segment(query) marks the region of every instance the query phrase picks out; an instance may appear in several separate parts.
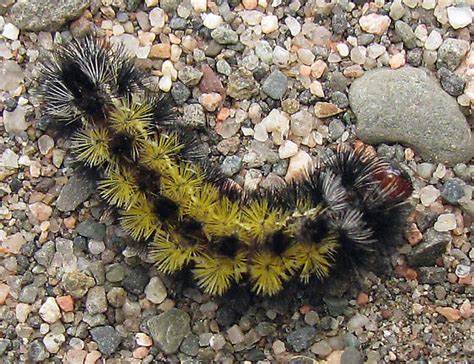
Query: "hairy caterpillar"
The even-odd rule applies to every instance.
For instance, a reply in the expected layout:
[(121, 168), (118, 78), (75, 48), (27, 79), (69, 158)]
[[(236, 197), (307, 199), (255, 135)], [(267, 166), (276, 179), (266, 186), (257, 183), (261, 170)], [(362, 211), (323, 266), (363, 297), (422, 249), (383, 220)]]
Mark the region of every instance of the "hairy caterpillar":
[(248, 280), (256, 294), (274, 295), (283, 289), (284, 283), (293, 278), (308, 282), (311, 276), (326, 278), (335, 262), (350, 264), (363, 263), (367, 256), (383, 249), (389, 242), (400, 240), (406, 200), (413, 190), (410, 182), (387, 162), (372, 155), (364, 149), (341, 148), (312, 171), (301, 181), (292, 183), (282, 189), (260, 193), (245, 193), (221, 176), (218, 169), (210, 166), (191, 130), (178, 124), (168, 99), (147, 89), (146, 78), (121, 47), (115, 47), (87, 38), (58, 48), (41, 66), (38, 90), (43, 99), (45, 115), (71, 130), (72, 153), (77, 161), (100, 172), (98, 191), (103, 199), (119, 210), (121, 226), (133, 239), (146, 244), (151, 257), (160, 272), (171, 273), (190, 267), (197, 283), (206, 293), (222, 295), (234, 284)]

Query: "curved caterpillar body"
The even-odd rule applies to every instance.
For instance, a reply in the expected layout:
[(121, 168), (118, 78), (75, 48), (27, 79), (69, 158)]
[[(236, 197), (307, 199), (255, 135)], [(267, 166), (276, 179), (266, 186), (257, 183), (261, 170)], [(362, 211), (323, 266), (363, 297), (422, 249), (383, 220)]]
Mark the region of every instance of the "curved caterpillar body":
[(364, 149), (341, 148), (302, 180), (277, 191), (248, 194), (236, 188), (208, 163), (191, 131), (175, 122), (169, 100), (148, 90), (146, 79), (120, 47), (112, 47), (87, 38), (61, 47), (42, 65), (39, 83), (45, 114), (56, 121), (74, 129), (71, 148), (76, 160), (89, 167), (99, 170), (101, 178), (97, 188), (101, 197), (119, 210), (121, 226), (135, 240), (147, 244), (151, 258), (160, 272), (171, 273), (190, 267), (199, 286), (208, 293), (222, 295), (234, 284), (248, 280), (256, 294), (273, 295), (282, 290), (284, 283), (294, 277), (307, 283), (311, 276), (326, 277), (335, 261), (350, 264), (363, 263), (368, 255), (375, 254), (390, 242), (400, 240), (404, 216), (404, 205), (412, 190), (410, 182), (387, 162), (372, 155)]

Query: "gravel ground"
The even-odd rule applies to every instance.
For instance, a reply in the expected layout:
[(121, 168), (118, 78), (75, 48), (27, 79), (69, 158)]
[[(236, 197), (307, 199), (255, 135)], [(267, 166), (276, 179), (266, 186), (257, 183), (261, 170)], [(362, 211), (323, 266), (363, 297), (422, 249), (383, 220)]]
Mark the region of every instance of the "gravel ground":
[[(474, 101), (474, 54), (471, 0), (324, 1), (244, 0), (145, 0), (80, 0), (20, 2), (0, 0), (0, 106), (3, 112), (0, 149), (0, 356), (3, 363), (35, 362), (94, 363), (237, 363), (293, 363), (474, 362), (474, 333), (472, 319), (474, 247), (470, 232), (474, 213), (472, 194), (474, 145), (471, 130)], [(200, 294), (185, 274), (172, 278), (157, 273), (142, 250), (130, 244), (86, 177), (74, 173), (67, 151), (68, 142), (49, 131), (33, 89), (39, 60), (57, 44), (92, 33), (124, 44), (160, 90), (171, 93), (187, 123), (200, 130), (202, 142), (209, 147), (210, 158), (221, 165), (224, 174), (248, 189), (281, 185), (299, 173), (300, 169), (339, 143), (370, 143), (379, 154), (397, 162), (413, 179), (415, 190), (404, 245), (390, 258), (390, 269), (358, 272), (358, 278), (342, 273), (323, 285), (315, 283), (308, 287), (291, 286), (282, 295), (271, 299), (255, 298), (244, 286), (223, 299)]]

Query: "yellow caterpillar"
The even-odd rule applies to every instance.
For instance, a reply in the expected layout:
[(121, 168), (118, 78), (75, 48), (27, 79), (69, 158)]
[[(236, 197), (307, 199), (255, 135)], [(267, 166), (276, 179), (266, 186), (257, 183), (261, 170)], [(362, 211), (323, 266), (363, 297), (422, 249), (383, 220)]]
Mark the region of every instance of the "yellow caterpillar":
[(403, 221), (404, 202), (411, 193), (411, 184), (387, 163), (362, 150), (342, 149), (304, 179), (281, 190), (249, 195), (238, 190), (207, 162), (190, 130), (178, 124), (168, 99), (147, 89), (145, 78), (122, 48), (109, 46), (88, 38), (59, 48), (42, 65), (39, 83), (45, 114), (58, 123), (72, 129), (72, 152), (77, 161), (102, 173), (97, 188), (101, 197), (119, 210), (121, 227), (135, 240), (148, 245), (150, 257), (162, 273), (172, 273), (190, 267), (199, 287), (211, 294), (222, 295), (234, 284), (249, 281), (256, 294), (273, 295), (282, 290), (285, 283), (294, 277), (307, 283), (311, 276), (325, 279), (335, 261), (354, 264), (364, 260), (368, 253), (375, 253), (387, 243), (387, 234), (392, 241), (399, 238)]

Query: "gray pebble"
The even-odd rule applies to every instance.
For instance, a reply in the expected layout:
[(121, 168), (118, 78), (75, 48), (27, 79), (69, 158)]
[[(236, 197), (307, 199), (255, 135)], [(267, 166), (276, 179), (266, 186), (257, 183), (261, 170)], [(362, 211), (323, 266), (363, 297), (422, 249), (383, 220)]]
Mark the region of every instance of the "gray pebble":
[(338, 119), (333, 119), (329, 124), (329, 134), (330, 138), (334, 141), (341, 137), (345, 130), (345, 126), (343, 122)]
[(410, 50), (407, 52), (407, 62), (411, 65), (417, 67), (421, 65), (423, 58), (423, 49), (419, 48), (415, 48)]
[(422, 178), (426, 180), (429, 180), (431, 177), (436, 168), (436, 167), (434, 164), (430, 163), (421, 163), (417, 165), (417, 174)]
[(401, 38), (406, 48), (411, 49), (416, 47), (416, 41), (417, 39), (415, 34), (411, 27), (406, 23), (400, 20), (399, 20), (395, 22), (395, 31), (397, 35)]
[(317, 330), (313, 327), (302, 327), (304, 328), (297, 329), (293, 331), (287, 336), (287, 340), (288, 344), (292, 346), (294, 351), (300, 352), (310, 347), (313, 341), (315, 341), (316, 337)]
[(173, 308), (165, 312), (148, 320), (148, 327), (156, 345), (166, 354), (172, 354), (177, 352), (184, 338), (191, 332), (189, 315), (184, 310)]
[(334, 92), (333, 92), (331, 96), (331, 100), (334, 104), (340, 108), (347, 108), (349, 105), (349, 100), (345, 93), (344, 92), (336, 91)]
[(445, 67), (453, 72), (457, 68), (463, 58), (469, 50), (469, 42), (460, 39), (448, 38), (442, 44), (438, 50), (438, 55), (437, 64), (438, 68)]
[(45, 360), (49, 357), (49, 355), (43, 343), (39, 340), (35, 340), (29, 345), (28, 350), (28, 357), (31, 362), (36, 363), (41, 362)]
[(227, 156), (222, 163), (221, 168), (223, 175), (227, 177), (231, 177), (240, 171), (242, 164), (242, 158), (238, 156), (232, 155), (234, 156)]
[(229, 28), (224, 26), (219, 26), (219, 27), (215, 29), (211, 32), (211, 36), (214, 40), (220, 44), (224, 45), (235, 44), (238, 42), (238, 35), (236, 32)]
[(408, 256), (408, 262), (410, 266), (431, 266), (435, 264), (437, 258), (441, 256), (445, 251), (447, 245), (451, 239), (451, 234), (448, 232), (438, 232), (432, 228), (430, 228), (424, 233), (422, 242), (415, 246)]
[(129, 292), (136, 295), (143, 294), (144, 290), (150, 279), (149, 273), (147, 269), (141, 267), (131, 268), (123, 281), (123, 287)]
[(218, 73), (228, 76), (232, 73), (232, 69), (228, 62), (224, 60), (218, 60), (216, 64), (216, 69)]
[(187, 20), (176, 16), (172, 18), (169, 23), (170, 28), (174, 30), (185, 30), (187, 27)]
[(167, 13), (172, 13), (176, 10), (180, 3), (180, 1), (176, 0), (160, 0), (159, 5), (160, 3), (160, 8), (164, 10)]
[(438, 74), (442, 88), (449, 94), (456, 97), (462, 94), (465, 86), (465, 80), (453, 72), (444, 67), (442, 67), (438, 70)]
[(418, 281), (423, 284), (439, 284), (445, 282), (447, 278), (447, 273), (445, 267), (419, 267), (418, 272), (419, 273), (418, 277)]
[(287, 76), (278, 70), (274, 70), (263, 83), (262, 90), (265, 94), (275, 100), (281, 100), (285, 94), (287, 90), (288, 86), (288, 80)]
[(0, 338), (0, 356), (3, 356), (10, 345), (10, 341), (2, 338), (1, 340)]
[(441, 195), (448, 203), (453, 204), (457, 204), (458, 202), (465, 194), (463, 187), (465, 184), (461, 179), (457, 178), (449, 178), (440, 189)]
[(99, 351), (105, 355), (111, 355), (116, 352), (122, 340), (121, 336), (120, 336), (112, 326), (102, 326), (96, 327), (91, 329), (90, 332), (94, 341), (98, 344)]
[(78, 174), (73, 175), (68, 181), (62, 190), (56, 202), (56, 206), (60, 211), (64, 212), (73, 211), (82, 203), (88, 199), (91, 194), (95, 191), (95, 186), (93, 181), (84, 174)]
[(196, 356), (199, 352), (200, 347), (199, 344), (199, 338), (198, 336), (194, 334), (189, 334), (191, 335), (186, 336), (181, 344), (179, 350), (183, 353), (192, 357)]
[(227, 90), (227, 94), (231, 97), (237, 100), (244, 100), (249, 99), (255, 96), (259, 93), (259, 86), (254, 78), (252, 73), (245, 68), (241, 67), (235, 72), (230, 75), (228, 79)]
[(87, 238), (98, 240), (103, 240), (105, 236), (106, 229), (104, 224), (98, 222), (91, 219), (89, 219), (78, 224), (76, 228), (77, 233)]
[(333, 15), (332, 20), (332, 29), (335, 34), (339, 34), (340, 35), (344, 33), (348, 26), (347, 18), (346, 17), (345, 13), (341, 11), (341, 12), (338, 13)]
[(54, 256), (55, 252), (55, 245), (53, 241), (49, 241), (43, 244), (43, 245), (34, 255), (35, 260), (41, 265), (45, 267), (49, 267)]
[(347, 79), (343, 74), (343, 73), (337, 71), (330, 74), (328, 78), (329, 82), (329, 88), (333, 91), (345, 92), (347, 87), (349, 83)]
[(474, 339), (466, 339), (463, 344), (463, 351), (466, 355), (471, 356), (473, 356), (474, 354)]
[(107, 311), (107, 302), (105, 290), (103, 286), (97, 286), (91, 288), (88, 292), (86, 300), (86, 310), (89, 314), (94, 315), (99, 313), (103, 313)]
[(255, 52), (258, 58), (263, 62), (267, 64), (272, 64), (273, 58), (273, 50), (269, 43), (264, 40), (260, 40), (257, 44), (255, 48)]
[(341, 364), (360, 364), (364, 363), (362, 354), (356, 349), (352, 347), (347, 347), (344, 351), (341, 357)]
[(181, 82), (179, 81), (175, 81), (171, 89), (171, 95), (176, 103), (178, 105), (182, 105), (188, 100), (191, 95), (191, 91)]
[(106, 277), (107, 281), (114, 283), (120, 282), (124, 279), (126, 274), (126, 270), (123, 264), (119, 263), (115, 263), (115, 264), (108, 265), (106, 268)]
[(206, 126), (206, 118), (203, 107), (199, 104), (192, 104), (190, 105), (185, 105), (183, 111), (183, 119), (188, 126), (195, 128), (202, 128)]
[(22, 288), (19, 295), (19, 301), (24, 303), (33, 304), (36, 300), (38, 293), (38, 288), (32, 284), (31, 284)]
[(191, 87), (198, 85), (203, 75), (203, 73), (195, 68), (190, 66), (186, 66), (179, 70), (178, 73), (178, 79), (186, 85), (186, 86)]

